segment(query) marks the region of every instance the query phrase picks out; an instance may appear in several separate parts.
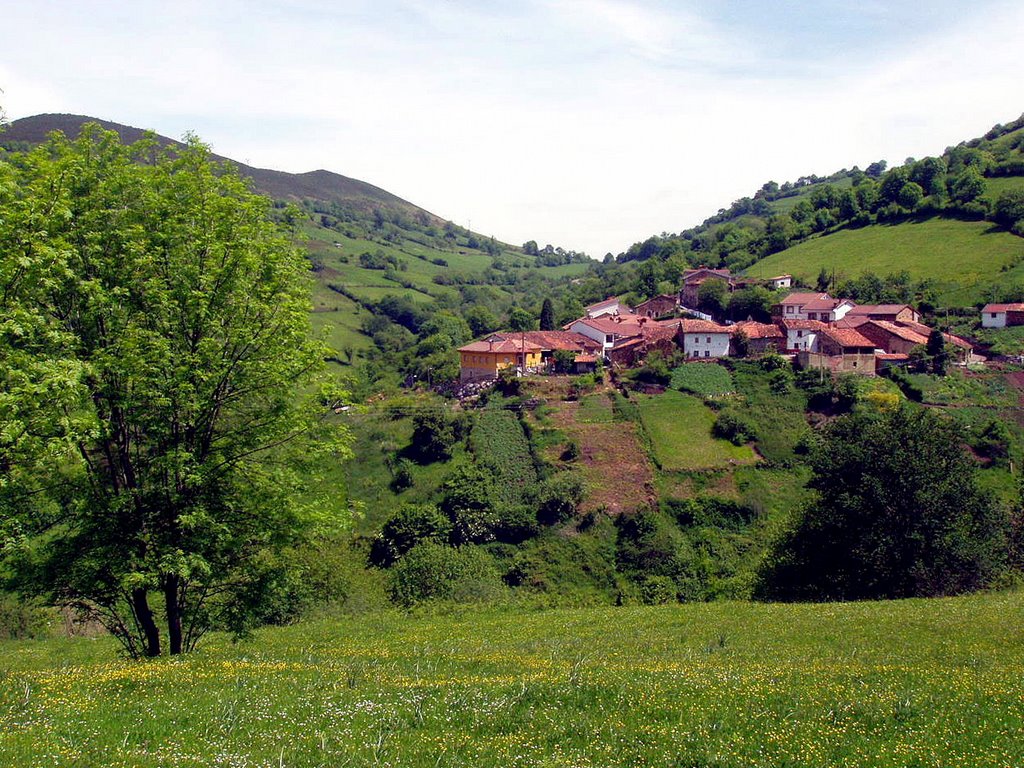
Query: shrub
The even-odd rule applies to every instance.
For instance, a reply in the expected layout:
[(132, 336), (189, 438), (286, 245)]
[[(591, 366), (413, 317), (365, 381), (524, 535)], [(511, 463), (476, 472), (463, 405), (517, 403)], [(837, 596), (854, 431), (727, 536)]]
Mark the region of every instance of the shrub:
[(537, 512), (531, 505), (518, 504), (504, 507), (498, 510), (495, 528), (495, 537), (498, 541), (513, 544), (518, 544), (537, 535), (539, 531)]
[(0, 594), (0, 640), (12, 640), (41, 638), (47, 636), (50, 631), (51, 614), (42, 605), (35, 601), (21, 599), (11, 594)]
[(494, 505), (495, 492), (492, 473), (467, 462), (456, 466), (440, 487), (441, 499), (438, 506), (452, 524), (450, 538), (453, 544), (480, 543), (494, 540), (498, 519)]
[(537, 518), (541, 524), (552, 525), (571, 519), (576, 513), (585, 493), (585, 489), (582, 479), (574, 473), (563, 472), (549, 479), (542, 484), (537, 495)]
[(728, 440), (738, 447), (754, 439), (755, 435), (753, 427), (745, 418), (731, 411), (723, 411), (717, 416), (712, 431), (714, 436)]
[(676, 585), (670, 578), (663, 576), (647, 576), (641, 583), (640, 587), (641, 601), (647, 605), (660, 605), (675, 602), (677, 593)]
[(569, 440), (565, 445), (560, 457), (564, 461), (575, 461), (581, 456), (581, 450), (579, 444), (574, 440)]
[(435, 507), (431, 505), (405, 504), (386, 522), (371, 549), (371, 562), (379, 566), (389, 566), (399, 559), (414, 546), (425, 540), (446, 541), (451, 532), (452, 522)]
[(862, 414), (850, 415), (831, 423), (809, 454), (814, 475), (810, 484), (819, 494), (776, 545), (760, 571), (757, 595), (765, 599), (816, 600), (895, 598), (955, 594), (983, 587), (1003, 569), (1007, 556), (1007, 518), (990, 496), (978, 486), (976, 467), (963, 450), (960, 426), (924, 408), (907, 406), (881, 416)]
[(397, 494), (413, 486), (415, 481), (412, 472), (411, 463), (408, 459), (400, 458), (395, 465), (394, 472), (391, 483), (391, 487)]
[(483, 551), (475, 547), (455, 548), (431, 542), (426, 542), (416, 546), (392, 569), (387, 586), (388, 595), (392, 601), (404, 607), (410, 607), (429, 601), (478, 602), (498, 598), (503, 590), (501, 579), (492, 559)]

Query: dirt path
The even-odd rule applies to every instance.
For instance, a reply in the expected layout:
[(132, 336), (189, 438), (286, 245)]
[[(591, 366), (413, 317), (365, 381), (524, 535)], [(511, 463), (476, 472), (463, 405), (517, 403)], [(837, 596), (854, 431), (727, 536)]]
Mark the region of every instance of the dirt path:
[(577, 417), (579, 410), (579, 402), (562, 402), (555, 404), (557, 410), (550, 415), (556, 426), (580, 446), (580, 458), (575, 461), (581, 469), (588, 486), (588, 494), (582, 506), (584, 512), (604, 508), (610, 515), (618, 515), (647, 505), (655, 501), (654, 474), (648, 458), (638, 438), (636, 425), (631, 422), (602, 421), (580, 421)]

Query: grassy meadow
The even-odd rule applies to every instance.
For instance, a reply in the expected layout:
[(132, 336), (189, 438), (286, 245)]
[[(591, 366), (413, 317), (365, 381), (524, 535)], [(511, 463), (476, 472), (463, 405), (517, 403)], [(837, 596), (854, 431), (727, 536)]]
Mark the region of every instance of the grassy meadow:
[(693, 768), (872, 766), (1016, 766), (1024, 764), (1024, 594), (1000, 593), (954, 599), (793, 606), (728, 603), (536, 611), (491, 608), (444, 615), (375, 614), (342, 616), (261, 631), (253, 640), (237, 644), (215, 636), (191, 656), (140, 663), (117, 660), (113, 644), (104, 638), (0, 643), (0, 763), (15, 766), (410, 766), (667, 766)]
[(654, 453), (661, 468), (667, 471), (682, 471), (710, 469), (736, 464), (751, 463), (757, 459), (750, 446), (736, 446), (725, 440), (711, 438), (711, 432), (715, 418), (715, 414), (696, 397), (671, 390), (656, 396), (638, 396), (637, 400), (643, 425), (650, 437)]
[(859, 229), (847, 229), (822, 237), (814, 238), (757, 262), (747, 271), (753, 276), (763, 277), (783, 273), (790, 273), (812, 285), (822, 267), (831, 270), (835, 267), (837, 279), (854, 278), (866, 271), (882, 275), (906, 270), (914, 279), (933, 278), (944, 292), (942, 299), (964, 304), (972, 304), (982, 288), (998, 281), (1018, 279), (1024, 275), (1024, 269), (1018, 263), (1024, 256), (1024, 240), (998, 228), (989, 222), (971, 222), (934, 218), (919, 222), (872, 226)]

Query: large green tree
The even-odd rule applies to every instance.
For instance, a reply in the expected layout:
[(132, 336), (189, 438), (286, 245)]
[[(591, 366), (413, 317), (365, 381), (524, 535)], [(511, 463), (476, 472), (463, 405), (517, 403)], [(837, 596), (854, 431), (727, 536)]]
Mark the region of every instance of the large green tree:
[(906, 406), (883, 416), (850, 415), (831, 423), (809, 455), (813, 476), (810, 484), (818, 495), (775, 546), (761, 570), (758, 596), (765, 599), (802, 600), (874, 599), (955, 594), (981, 588), (999, 571), (1006, 559), (1008, 518), (978, 485), (976, 467), (964, 450), (962, 430), (952, 421), (923, 408)]
[(241, 630), (283, 550), (319, 525), (342, 523), (310, 488), (312, 465), (324, 451), (345, 454), (346, 436), (325, 417), (340, 394), (323, 377), (324, 345), (310, 335), (309, 263), (270, 220), (270, 201), (253, 194), (231, 168), (211, 164), (207, 148), (193, 138), (177, 149), (163, 149), (148, 139), (127, 148), (114, 133), (90, 126), (74, 142), (58, 136), (13, 164), (0, 164), (0, 292), (4, 319), (0, 328), (0, 462), (6, 467), (0, 502), (4, 554), (15, 561), (22, 586), (47, 592), (53, 601), (78, 607), (103, 621), (133, 657), (185, 652), (209, 629), (228, 621)]

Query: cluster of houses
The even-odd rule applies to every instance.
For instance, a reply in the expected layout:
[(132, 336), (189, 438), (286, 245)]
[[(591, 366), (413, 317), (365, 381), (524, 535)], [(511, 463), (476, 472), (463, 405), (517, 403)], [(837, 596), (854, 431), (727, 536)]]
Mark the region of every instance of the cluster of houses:
[[(911, 350), (927, 343), (931, 328), (921, 323), (918, 313), (908, 305), (861, 305), (820, 292), (792, 292), (773, 306), (770, 324), (750, 320), (723, 326), (693, 309), (701, 283), (709, 279), (723, 280), (732, 291), (744, 284), (724, 270), (700, 269), (684, 272), (683, 286), (678, 295), (656, 296), (632, 309), (613, 297), (587, 307), (583, 316), (567, 324), (561, 331), (498, 332), (460, 348), (462, 383), (495, 378), (501, 369), (512, 367), (525, 372), (550, 370), (556, 357), (566, 362), (570, 353), (575, 372), (592, 371), (599, 358), (614, 367), (628, 368), (640, 364), (653, 349), (667, 354), (680, 349), (688, 360), (705, 360), (776, 352), (793, 357), (801, 367), (839, 373), (850, 372), (873, 376), (885, 367), (908, 364)], [(942, 334), (957, 363), (980, 361), (969, 342), (951, 334)], [(790, 288), (791, 276), (783, 275), (767, 281), (776, 289)], [(1024, 324), (1024, 304), (986, 306), (1016, 307)]]

